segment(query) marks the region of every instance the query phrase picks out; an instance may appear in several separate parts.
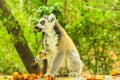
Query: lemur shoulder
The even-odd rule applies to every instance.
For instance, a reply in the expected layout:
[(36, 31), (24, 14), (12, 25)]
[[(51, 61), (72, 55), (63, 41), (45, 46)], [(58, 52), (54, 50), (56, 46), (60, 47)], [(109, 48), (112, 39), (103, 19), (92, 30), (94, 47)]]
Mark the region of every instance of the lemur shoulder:
[(67, 75), (71, 76), (80, 75), (82, 70), (82, 62), (80, 58), (79, 54), (73, 42), (64, 29), (64, 28), (61, 27), (59, 23), (58, 23), (54, 14), (50, 14), (50, 16), (46, 16), (41, 18), (39, 22), (35, 27), (37, 29), (42, 32), (44, 32), (44, 37), (43, 41), (44, 49), (42, 52), (44, 54), (44, 58), (40, 59), (40, 56), (36, 57), (35, 61), (37, 62), (41, 60), (46, 59), (48, 60), (48, 63), (50, 67), (50, 70), (47, 74), (46, 72), (46, 76), (50, 75), (54, 76), (55, 75), (59, 75), (64, 76), (62, 75)]

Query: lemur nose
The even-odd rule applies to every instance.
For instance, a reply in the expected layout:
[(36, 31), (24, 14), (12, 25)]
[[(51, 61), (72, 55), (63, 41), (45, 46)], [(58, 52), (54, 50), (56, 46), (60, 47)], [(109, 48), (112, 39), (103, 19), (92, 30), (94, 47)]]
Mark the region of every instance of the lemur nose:
[(36, 29), (40, 29), (39, 28), (36, 24), (34, 28)]

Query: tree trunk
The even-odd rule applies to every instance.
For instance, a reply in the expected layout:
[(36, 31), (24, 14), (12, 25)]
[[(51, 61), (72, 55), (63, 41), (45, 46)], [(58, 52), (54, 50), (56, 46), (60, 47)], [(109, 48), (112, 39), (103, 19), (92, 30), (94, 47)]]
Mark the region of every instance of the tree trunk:
[(21, 60), (22, 58), (23, 64), (24, 64), (26, 68), (29, 73), (36, 73), (37, 74), (40, 70), (40, 68), (38, 64), (32, 65), (34, 62), (34, 58), (31, 51), (30, 50), (28, 46), (27, 41), (26, 41), (22, 31), (18, 22), (9, 10), (5, 5), (5, 1), (4, 0), (0, 0), (0, 8), (2, 11), (2, 16), (0, 16), (2, 21), (3, 21), (3, 24), (6, 28), (9, 34), (13, 34), (12, 35), (13, 38), (11, 39), (15, 40), (14, 43), (14, 45), (17, 51), (20, 56)]

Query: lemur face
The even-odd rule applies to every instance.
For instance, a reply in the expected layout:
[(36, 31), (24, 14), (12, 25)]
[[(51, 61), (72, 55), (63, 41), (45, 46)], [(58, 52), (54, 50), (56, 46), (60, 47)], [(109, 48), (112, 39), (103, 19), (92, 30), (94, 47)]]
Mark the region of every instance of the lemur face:
[(53, 28), (54, 24), (55, 26), (56, 18), (54, 14), (50, 14), (49, 16), (45, 16), (40, 19), (38, 23), (35, 27), (35, 29), (36, 29), (43, 32)]

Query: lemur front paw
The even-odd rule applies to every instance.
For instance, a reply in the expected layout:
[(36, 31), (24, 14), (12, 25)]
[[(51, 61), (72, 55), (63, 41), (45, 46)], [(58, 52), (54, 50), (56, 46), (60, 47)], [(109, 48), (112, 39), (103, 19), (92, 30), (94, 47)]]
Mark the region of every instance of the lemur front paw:
[(35, 59), (35, 63), (39, 63), (41, 60), (39, 56), (38, 55)]
[(54, 74), (48, 72), (48, 73), (45, 74), (45, 77), (52, 76), (50, 77), (54, 77)]
[(37, 57), (35, 59), (35, 63), (37, 63), (41, 61), (44, 57), (45, 53), (42, 52), (46, 52), (44, 50), (39, 52)]

